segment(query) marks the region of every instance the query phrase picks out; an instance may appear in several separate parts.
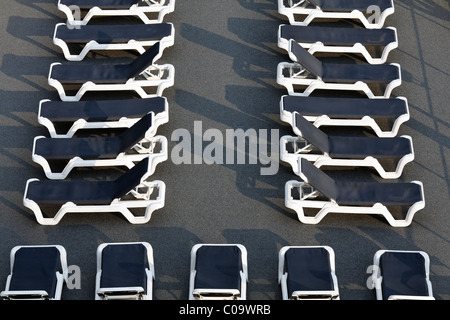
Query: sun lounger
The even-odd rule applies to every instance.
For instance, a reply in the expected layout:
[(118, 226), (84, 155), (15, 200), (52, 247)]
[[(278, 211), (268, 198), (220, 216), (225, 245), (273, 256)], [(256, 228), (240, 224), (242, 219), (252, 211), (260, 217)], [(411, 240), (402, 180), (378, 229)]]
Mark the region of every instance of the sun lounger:
[[(91, 213), (114, 212), (120, 212), (130, 223), (137, 224), (148, 223), (154, 210), (164, 207), (165, 197), (165, 183), (159, 180), (148, 181), (152, 168), (152, 164), (149, 158), (145, 158), (118, 178), (114, 180), (49, 180), (29, 179), (26, 184), (23, 200), (24, 206), (33, 212), (38, 223), (45, 225), (57, 225), (67, 212)], [(51, 216), (42, 211), (41, 206), (58, 206), (59, 208), (55, 215)], [(144, 214), (133, 214), (132, 210), (138, 208), (146, 209)]]
[(279, 13), (286, 16), (291, 24), (300, 25), (304, 26), (321, 19), (335, 19), (333, 20), (350, 19), (359, 22), (366, 28), (371, 29), (384, 27), (383, 26), (387, 17), (393, 14), (395, 10), (393, 0), (278, 0), (278, 9)]
[[(283, 62), (278, 65), (277, 74), (277, 83), (285, 87), (290, 95), (297, 95), (308, 96), (315, 90), (346, 90), (363, 92), (370, 98), (389, 98), (393, 89), (397, 87), (401, 84), (401, 73), (400, 66), (395, 63), (379, 65), (348, 63), (334, 63), (322, 61), (315, 57), (293, 40), (289, 41), (289, 55), (294, 62)], [(372, 86), (383, 87), (380, 93), (375, 93)]]
[(339, 300), (339, 290), (337, 278), (335, 271), (335, 257), (334, 250), (328, 246), (285, 246), (280, 249), (279, 256), (278, 281), (281, 287), (282, 295), (282, 300)]
[(98, 246), (97, 251), (97, 266), (95, 296), (95, 300), (152, 300), (153, 290), (153, 283), (155, 276), (153, 257), (153, 248), (148, 242), (120, 242), (118, 243), (104, 243)]
[(67, 256), (65, 248), (60, 245), (28, 245), (24, 246), (15, 246), (10, 253), (10, 273), (7, 278), (6, 289), (1, 292), (1, 297), (6, 300), (61, 300), (63, 288), (68, 279), (68, 275)]
[(88, 100), (67, 102), (65, 101), (51, 101), (47, 99), (40, 101), (38, 113), (38, 122), (47, 128), (51, 138), (70, 138), (80, 130), (85, 129), (129, 128), (147, 114), (153, 111), (153, 124), (146, 136), (154, 136), (159, 126), (168, 122), (169, 118), (169, 107), (166, 97), (157, 97), (118, 100), (114, 99), (110, 100)]
[[(306, 159), (314, 163), (315, 167), (329, 166), (373, 167), (383, 179), (395, 179), (400, 177), (406, 164), (411, 163), (414, 159), (414, 152), (412, 140), (411, 136), (392, 137), (386, 138), (363, 136), (328, 135), (320, 129), (316, 127), (302, 116), (296, 112), (293, 113), (293, 128), (298, 137), (292, 136), (283, 136), (280, 140), (280, 159), (290, 164), (296, 174), (299, 174), (299, 163), (300, 159)], [(388, 168), (381, 162), (388, 159), (394, 166), (394, 168)]]
[(376, 135), (380, 137), (393, 137), (397, 136), (401, 125), (410, 119), (409, 106), (406, 98), (402, 97), (383, 99), (378, 99), (356, 98), (300, 96), (296, 95), (283, 95), (280, 101), (280, 119), (294, 127), (292, 113), (297, 112), (309, 121), (313, 122), (316, 127), (327, 126), (342, 126), (347, 127), (351, 126), (366, 127), (371, 128)]
[[(155, 96), (162, 96), (163, 90), (168, 87), (173, 86), (174, 82), (174, 66), (169, 64), (158, 65), (154, 63), (161, 55), (159, 43), (156, 43), (145, 52), (130, 63), (120, 64), (91, 64), (93, 63), (82, 64), (76, 63), (70, 64), (53, 63), (50, 67), (48, 79), (49, 85), (55, 88), (63, 101), (79, 101), (87, 91), (134, 91), (139, 94), (141, 98), (145, 98)], [(79, 88), (75, 95), (67, 95), (66, 90), (67, 86), (74, 86)], [(144, 89), (152, 89), (157, 92), (149, 93)]]
[[(47, 138), (43, 136), (35, 136), (32, 153), (32, 160), (43, 168), (45, 174), (48, 179), (65, 179), (74, 168), (85, 167), (117, 167), (124, 166), (130, 169), (138, 162), (145, 158), (150, 157), (152, 165), (149, 174), (152, 174), (158, 164), (168, 159), (167, 138), (163, 136), (149, 136), (148, 133), (152, 131), (152, 118), (153, 114), (149, 113), (133, 125), (118, 135), (106, 136), (95, 136), (64, 138)], [(64, 163), (62, 170), (53, 169), (55, 162), (59, 164)]]
[[(134, 50), (141, 54), (149, 48), (159, 41), (161, 53), (166, 48), (174, 45), (174, 27), (172, 23), (142, 24), (137, 25), (133, 24), (127, 25), (91, 25), (81, 26), (77, 28), (70, 27), (64, 23), (60, 23), (55, 26), (53, 39), (53, 43), (61, 48), (66, 59), (70, 61), (82, 61), (90, 51), (107, 50)], [(73, 46), (81, 47), (81, 49), (73, 50)]]
[[(416, 212), (424, 208), (425, 202), (423, 187), (421, 181), (387, 183), (373, 182), (345, 181), (335, 180), (305, 159), (301, 159), (299, 174), (303, 181), (288, 181), (285, 186), (285, 205), (296, 212), (299, 220), (306, 224), (318, 224), (329, 212), (359, 214), (378, 214), (383, 216), (392, 227), (405, 227), (410, 225)], [(407, 209), (404, 217), (398, 218), (396, 208)], [(305, 209), (319, 210), (313, 217), (310, 212), (305, 213)]]
[(278, 46), (287, 51), (289, 50), (289, 42), (291, 39), (295, 41), (304, 48), (311, 54), (320, 53), (342, 53), (361, 54), (369, 64), (382, 64), (386, 62), (390, 52), (398, 46), (397, 30), (393, 27), (381, 29), (372, 29), (345, 27), (305, 26), (291, 25), (283, 24), (279, 26), (278, 35)]
[(58, 9), (66, 15), (68, 24), (76, 26), (85, 25), (93, 18), (100, 17), (105, 17), (134, 16), (141, 19), (145, 24), (162, 22), (166, 14), (173, 12), (175, 7), (175, 0), (59, 0), (57, 5)]
[(432, 286), (429, 276), (430, 272), (430, 259), (427, 253), (420, 251), (386, 250), (379, 250), (374, 254), (373, 271), (372, 278), (377, 300), (434, 300)]
[(193, 246), (191, 253), (191, 266), (190, 279), (189, 300), (246, 300), (246, 291), (248, 278), (247, 263), (247, 252), (244, 246), (237, 244), (198, 244)]

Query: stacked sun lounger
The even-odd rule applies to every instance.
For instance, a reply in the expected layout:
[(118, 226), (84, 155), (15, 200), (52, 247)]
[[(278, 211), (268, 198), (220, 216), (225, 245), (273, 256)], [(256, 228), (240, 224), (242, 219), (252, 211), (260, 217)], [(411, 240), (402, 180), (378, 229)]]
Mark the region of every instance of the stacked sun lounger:
[[(414, 151), (412, 137), (399, 134), (401, 125), (410, 119), (407, 99), (403, 97), (394, 97), (391, 92), (401, 84), (401, 68), (399, 64), (388, 62), (390, 52), (398, 46), (397, 28), (384, 26), (386, 17), (395, 12), (393, 0), (332, 0), (278, 0), (279, 13), (287, 17), (289, 23), (280, 24), (278, 31), (278, 47), (287, 51), (290, 61), (279, 63), (277, 71), (277, 83), (285, 88), (288, 94), (280, 98), (280, 118), (291, 126), (295, 135), (282, 137), (280, 141), (280, 159), (291, 166), (294, 172), (302, 181), (290, 180), (285, 185), (285, 205), (296, 212), (301, 223), (317, 224), (330, 212), (383, 215), (392, 226), (402, 227), (410, 225), (415, 213), (425, 207), (423, 186), (420, 181), (404, 182), (399, 181), (406, 165), (414, 160)], [(321, 169), (321, 167), (351, 167), (374, 172), (381, 178), (371, 182), (337, 180)]]
[[(56, 24), (53, 36), (53, 43), (60, 48), (66, 61), (51, 64), (48, 76), (48, 84), (57, 90), (61, 101), (41, 100), (38, 112), (38, 122), (48, 129), (49, 136), (36, 136), (33, 142), (32, 160), (41, 166), (46, 176), (45, 180), (31, 179), (27, 181), (23, 201), (25, 207), (31, 209), (40, 224), (51, 225), (57, 224), (67, 212), (119, 212), (131, 223), (145, 223), (149, 221), (153, 212), (165, 206), (165, 182), (158, 180), (150, 180), (158, 164), (168, 159), (167, 138), (157, 134), (158, 127), (168, 122), (169, 117), (168, 102), (162, 91), (174, 85), (174, 67), (170, 64), (157, 64), (165, 49), (174, 45), (174, 27), (172, 23), (162, 21), (165, 15), (174, 11), (175, 0), (165, 1), (113, 0), (58, 0), (58, 9), (66, 15), (67, 22)], [(86, 168), (113, 168), (125, 169), (124, 173), (114, 180), (107, 180), (106, 176), (91, 180), (72, 178), (72, 172), (81, 167)], [(110, 52), (116, 54), (105, 59), (95, 59), (95, 52), (102, 52), (102, 56)], [(42, 209), (49, 206), (58, 206), (56, 212), (51, 214)], [(136, 54), (131, 58), (121, 54), (130, 52)], [(96, 23), (96, 18), (102, 18), (101, 23)], [(99, 93), (110, 93), (107, 98)], [(120, 59), (128, 59), (125, 63)]]

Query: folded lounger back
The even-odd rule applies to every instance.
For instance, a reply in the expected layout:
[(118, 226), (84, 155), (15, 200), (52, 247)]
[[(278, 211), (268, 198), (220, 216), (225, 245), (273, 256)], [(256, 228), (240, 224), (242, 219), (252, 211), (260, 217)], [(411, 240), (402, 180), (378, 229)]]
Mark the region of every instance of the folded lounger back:
[(148, 113), (132, 126), (117, 136), (97, 137), (51, 138), (42, 138), (35, 141), (34, 153), (43, 157), (48, 160), (52, 160), (71, 159), (75, 157), (79, 157), (83, 159), (114, 159), (120, 154), (129, 151), (135, 145), (145, 137), (146, 133), (151, 127), (153, 123), (153, 113)]
[(108, 205), (115, 199), (121, 198), (141, 183), (141, 179), (145, 176), (148, 171), (149, 162), (149, 158), (145, 158), (137, 164), (115, 180), (101, 181), (75, 180), (39, 180), (31, 181), (28, 185), (26, 197), (31, 200), (39, 204), (63, 204), (67, 202), (72, 202), (77, 205)]
[(299, 63), (312, 74), (321, 79), (322, 81), (332, 83), (354, 83), (360, 81), (367, 83), (387, 83), (400, 78), (399, 70), (398, 66), (385, 64), (381, 65), (359, 64), (344, 63), (346, 64), (323, 62), (316, 57), (312, 55), (295, 41), (290, 40), (290, 47), (289, 54), (292, 60)]
[(89, 81), (99, 84), (124, 84), (130, 79), (137, 77), (156, 61), (160, 55), (160, 47), (158, 42), (147, 50), (142, 55), (138, 56), (135, 60), (128, 64), (68, 64), (64, 65), (60, 64), (54, 65), (52, 69), (51, 78), (57, 80), (61, 83), (72, 84), (82, 84)]
[(99, 288), (122, 288), (137, 287), (142, 288), (146, 293), (147, 289), (147, 275), (146, 270), (150, 269), (146, 247), (138, 242), (134, 244), (120, 244), (108, 245), (103, 248), (101, 254), (101, 272)]
[(196, 273), (194, 284), (194, 289), (235, 289), (241, 291), (241, 273), (243, 269), (242, 261), (241, 257), (242, 253), (240, 249), (236, 246), (217, 246), (201, 245), (196, 252), (196, 262), (195, 267), (197, 272)]
[(330, 261), (330, 256), (329, 251), (324, 248), (318, 247), (306, 247), (302, 248), (289, 248), (285, 253), (285, 271), (287, 274), (287, 281), (286, 281), (289, 298), (296, 298), (292, 295), (296, 292), (326, 291), (330, 292), (336, 290), (334, 283)]
[(413, 296), (426, 297), (430, 296), (429, 288), (427, 282), (428, 276), (427, 274), (425, 258), (421, 253), (417, 252), (386, 251), (380, 256), (379, 263), (379, 268), (381, 279), (381, 287), (383, 300), (387, 300), (393, 296)]
[(53, 246), (47, 246), (31, 247), (25, 246), (20, 248), (15, 252), (11, 279), (8, 291), (45, 291), (48, 295), (48, 299), (54, 299), (56, 296), (57, 285), (58, 281), (57, 277), (57, 273), (63, 274), (63, 267), (61, 263), (62, 258), (59, 250)]
[(406, 183), (400, 182), (396, 183), (362, 182), (346, 182), (336, 181), (329, 176), (306, 159), (301, 158), (301, 173), (306, 178), (306, 182), (325, 196), (336, 201), (337, 205), (372, 206), (377, 203), (387, 206), (410, 206), (422, 200), (422, 193), (421, 186), (415, 183)]
[(279, 37), (288, 41), (292, 39), (299, 43), (308, 43), (312, 44), (320, 42), (327, 46), (352, 46), (358, 43), (368, 47), (383, 47), (389, 44), (397, 41), (396, 38), (395, 30), (387, 28), (383, 29), (372, 29), (344, 27), (304, 26), (292, 25), (288, 24), (284, 24), (279, 26)]
[(376, 137), (336, 136), (330, 136), (325, 133), (303, 117), (303, 116), (295, 112), (295, 126), (300, 132), (303, 138), (323, 152), (328, 154), (332, 158), (341, 158), (362, 159), (371, 156), (375, 158), (386, 158), (393, 159), (400, 158), (412, 152), (411, 140), (407, 138), (402, 137), (382, 138)]

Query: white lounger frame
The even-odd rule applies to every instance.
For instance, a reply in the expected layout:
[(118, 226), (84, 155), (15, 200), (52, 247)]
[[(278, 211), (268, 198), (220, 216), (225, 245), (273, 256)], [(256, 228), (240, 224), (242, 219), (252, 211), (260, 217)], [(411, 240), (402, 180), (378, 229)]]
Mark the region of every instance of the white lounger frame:
[[(154, 64), (141, 73), (142, 79), (131, 78), (126, 83), (120, 84), (96, 84), (90, 81), (84, 83), (75, 95), (71, 96), (66, 94), (64, 87), (58, 80), (51, 78), (52, 70), (55, 65), (62, 64), (58, 62), (51, 64), (48, 79), (48, 84), (56, 89), (62, 101), (79, 101), (86, 92), (91, 91), (135, 91), (142, 98), (147, 98), (157, 96), (162, 96), (163, 92), (165, 89), (174, 85), (174, 79), (175, 69), (173, 65), (169, 64), (158, 65)], [(143, 89), (147, 87), (156, 87), (156, 93), (148, 93)]]
[[(49, 163), (44, 157), (35, 153), (35, 149), (36, 141), (43, 138), (47, 138), (44, 136), (38, 136), (34, 138), (32, 156), (32, 160), (43, 168), (45, 174), (48, 179), (65, 179), (74, 168), (87, 167), (107, 167), (124, 166), (130, 169), (138, 162), (149, 156), (150, 166), (149, 175), (153, 174), (158, 164), (167, 160), (168, 158), (168, 144), (166, 136), (147, 137), (147, 136), (130, 149), (136, 152), (131, 154), (125, 153), (118, 154), (116, 158), (112, 159), (100, 159), (86, 160), (79, 157), (75, 157), (69, 160), (67, 164), (61, 172), (53, 172)], [(161, 145), (159, 153), (154, 151), (157, 145)]]
[[(320, 193), (311, 186), (306, 181), (300, 181), (290, 180), (285, 185), (285, 206), (295, 211), (297, 214), (299, 221), (305, 224), (317, 224), (329, 213), (368, 214), (378, 214), (383, 216), (392, 227), (405, 227), (410, 225), (413, 219), (415, 213), (425, 207), (425, 199), (422, 187), (422, 200), (412, 205), (408, 210), (405, 219), (395, 219), (387, 207), (380, 203), (377, 203), (372, 206), (342, 206), (336, 203), (336, 201), (332, 199), (328, 200), (314, 200)], [(304, 211), (305, 208), (319, 209), (315, 216), (307, 216)], [(299, 189), (299, 199), (294, 199), (291, 195), (291, 190), (295, 188)], [(411, 182), (423, 186), (422, 182), (418, 181), (413, 181)]]
[[(359, 10), (353, 10), (350, 12), (323, 12), (321, 9), (310, 4), (304, 0), (288, 0), (292, 3), (290, 7), (285, 6), (285, 0), (278, 0), (278, 12), (288, 18), (290, 24), (295, 25), (301, 25), (305, 26), (310, 24), (315, 19), (347, 19), (358, 20), (368, 29), (377, 29), (382, 28), (387, 17), (393, 14), (395, 11), (393, 0), (391, 7), (381, 12), (378, 18), (374, 15), (373, 23), (371, 18), (367, 18), (365, 14)], [(372, 13), (376, 14), (376, 6), (370, 6), (367, 13)], [(297, 20), (295, 17), (299, 15), (306, 15), (307, 17), (302, 20)]]
[[(239, 244), (196, 244), (191, 248), (190, 270), (189, 293), (189, 300), (246, 300), (246, 296), (248, 276), (248, 272), (247, 251), (243, 245)], [(204, 296), (200, 299), (195, 297), (196, 293), (195, 285), (196, 267), (196, 251), (202, 246), (237, 246), (241, 251), (241, 255), (243, 271), (242, 270), (240, 274), (241, 278), (241, 291), (233, 289), (229, 290), (217, 289), (207, 289), (209, 290), (202, 289), (201, 293), (223, 294), (227, 294), (227, 299), (223, 296), (219, 297), (212, 297)]]
[[(83, 19), (74, 16), (73, 9), (76, 13), (81, 15), (80, 9), (61, 4), (61, 0), (59, 0), (57, 5), (58, 9), (66, 15), (67, 19), (67, 24), (74, 26), (86, 25), (93, 17), (108, 16), (135, 16), (139, 18), (146, 24), (162, 22), (166, 14), (173, 12), (175, 8), (175, 0), (169, 0), (166, 4), (166, 0), (144, 0), (140, 1), (139, 5), (133, 5), (128, 9), (102, 9), (98, 7), (94, 7), (90, 9)], [(153, 13), (157, 13), (157, 18), (149, 18), (148, 14), (152, 14)]]
[[(60, 245), (22, 245), (13, 247), (10, 253), (10, 273), (7, 277), (6, 286), (5, 290), (1, 292), (0, 297), (12, 300), (16, 299), (25, 300), (48, 300), (46, 299), (55, 300), (61, 300), (63, 285), (68, 282), (68, 276), (67, 253), (64, 247)], [(54, 298), (50, 299), (47, 292), (43, 290), (30, 290), (10, 291), (10, 284), (13, 276), (12, 272), (14, 267), (15, 255), (18, 250), (27, 247), (33, 248), (40, 247), (55, 247), (60, 253), (61, 262), (62, 274), (58, 272), (56, 275), (57, 279), (55, 294)]]
[[(153, 300), (153, 282), (155, 278), (155, 274), (153, 252), (152, 246), (146, 242), (119, 242), (117, 243), (102, 243), (97, 248), (97, 270), (96, 275), (95, 296), (95, 300)], [(109, 245), (120, 245), (123, 244), (141, 244), (147, 248), (147, 257), (149, 265), (149, 269), (146, 269), (147, 279), (147, 293), (145, 293), (144, 288), (140, 287), (106, 288), (100, 288), (102, 272), (102, 250)], [(108, 295), (108, 293), (121, 292), (129, 290), (130, 294), (116, 294)]]
[[(121, 213), (131, 224), (143, 224), (148, 222), (151, 218), (153, 212), (164, 207), (165, 203), (165, 194), (166, 186), (164, 182), (159, 180), (150, 181), (146, 181), (142, 183), (127, 194), (132, 196), (136, 199), (130, 200), (115, 199), (108, 205), (77, 205), (72, 202), (68, 202), (62, 205), (53, 218), (44, 216), (38, 204), (33, 200), (26, 198), (27, 191), (29, 183), (38, 179), (33, 178), (27, 181), (23, 200), (24, 206), (32, 210), (38, 223), (42, 225), (57, 225), (66, 213), (105, 213), (116, 212)], [(134, 208), (146, 208), (144, 216), (136, 216), (130, 211)], [(152, 194), (156, 189), (159, 193), (155, 199), (151, 199)]]
[[(397, 29), (394, 27), (390, 27), (386, 28), (394, 30), (395, 36), (395, 42), (392, 42), (386, 45), (379, 57), (373, 57), (365, 46), (360, 43), (356, 43), (351, 46), (336, 46), (332, 45), (328, 46), (319, 41), (314, 43), (304, 43), (298, 42), (303, 48), (307, 49), (310, 54), (314, 56), (314, 53), (350, 53), (361, 54), (366, 60), (370, 64), (376, 65), (377, 64), (382, 64), (386, 62), (390, 52), (398, 47), (398, 42)], [(289, 43), (290, 39), (281, 38), (279, 28), (278, 35), (278, 46), (282, 49), (289, 51)]]
[[(282, 62), (278, 64), (277, 71), (277, 83), (287, 89), (289, 95), (309, 96), (314, 90), (344, 90), (364, 92), (369, 98), (389, 98), (393, 89), (401, 85), (402, 80), (401, 78), (400, 65), (396, 63), (389, 64), (395, 66), (399, 69), (399, 78), (394, 80), (387, 84), (383, 95), (375, 95), (367, 83), (360, 81), (353, 83), (326, 83), (319, 77), (310, 74), (300, 63), (292, 62)], [(294, 86), (304, 86), (306, 87), (303, 92), (295, 91)], [(285, 77), (283, 74), (286, 68), (289, 72), (289, 76)]]
[[(51, 138), (71, 138), (78, 130), (87, 129), (103, 129), (124, 128), (128, 128), (135, 124), (141, 118), (130, 118), (124, 117), (116, 121), (89, 122), (83, 119), (79, 119), (73, 122), (72, 126), (63, 134), (58, 133), (53, 122), (49, 119), (41, 115), (42, 104), (49, 101), (49, 99), (40, 100), (38, 112), (38, 123), (46, 127), (49, 132)], [(166, 99), (165, 106), (165, 110), (153, 116), (153, 125), (147, 136), (150, 137), (155, 136), (160, 125), (168, 123), (169, 119), (169, 107)]]
[[(335, 255), (334, 251), (331, 247), (327, 246), (285, 246), (280, 249), (279, 253), (278, 276), (278, 282), (281, 288), (282, 296), (282, 300), (340, 300), (338, 283), (336, 274), (335, 261)], [(331, 274), (333, 281), (333, 285), (336, 290), (326, 291), (313, 290), (311, 291), (293, 291), (293, 297), (288, 296), (287, 280), (288, 274), (284, 272), (285, 256), (287, 250), (296, 248), (322, 248), (328, 251), (330, 259), (330, 264)]]
[(142, 41), (138, 41), (131, 39), (125, 43), (119, 43), (105, 44), (99, 43), (94, 40), (88, 41), (79, 54), (72, 54), (66, 42), (63, 40), (56, 37), (57, 29), (62, 26), (66, 27), (66, 23), (60, 23), (56, 24), (53, 37), (53, 43), (61, 48), (63, 52), (65, 58), (69, 61), (82, 61), (88, 53), (92, 50), (134, 50), (141, 54), (142, 54), (146, 51), (146, 47), (149, 47), (153, 45), (158, 42), (160, 42), (160, 52), (162, 53), (164, 50), (166, 48), (174, 45), (174, 27), (172, 23), (172, 36), (168, 36), (161, 39), (156, 40)]
[[(327, 115), (315, 116), (308, 116), (304, 115), (304, 118), (313, 123), (316, 127), (325, 126), (347, 126), (368, 127), (372, 129), (378, 137), (395, 137), (398, 133), (401, 125), (406, 122), (410, 120), (410, 115), (409, 108), (406, 97), (396, 97), (399, 99), (403, 99), (406, 103), (406, 113), (398, 117), (394, 122), (391, 130), (383, 130), (375, 120), (369, 116), (365, 116), (360, 119), (335, 119), (331, 118)], [(283, 107), (282, 100), (281, 98), (280, 103), (280, 117), (281, 121), (288, 123), (294, 130), (293, 121), (293, 116), (292, 112), (285, 111)]]
[(430, 270), (430, 259), (427, 253), (423, 251), (416, 251), (394, 250), (379, 250), (374, 254), (372, 274), (371, 278), (373, 286), (371, 286), (375, 289), (376, 293), (377, 300), (383, 300), (383, 296), (382, 291), (381, 284), (383, 280), (380, 274), (380, 259), (382, 255), (386, 252), (392, 252), (417, 253), (422, 255), (425, 261), (426, 279), (427, 286), (428, 288), (429, 296), (419, 296), (397, 295), (393, 295), (388, 298), (388, 300), (436, 300), (433, 296), (432, 284), (429, 278)]

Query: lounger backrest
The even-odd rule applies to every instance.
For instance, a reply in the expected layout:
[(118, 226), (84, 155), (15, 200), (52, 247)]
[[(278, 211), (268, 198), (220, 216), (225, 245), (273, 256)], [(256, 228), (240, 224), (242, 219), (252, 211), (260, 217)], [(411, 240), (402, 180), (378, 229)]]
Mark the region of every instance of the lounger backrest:
[(334, 285), (332, 275), (329, 252), (324, 248), (316, 247), (318, 248), (291, 248), (285, 252), (285, 266), (288, 277), (287, 280), (289, 293), (290, 295), (295, 291), (330, 291), (334, 289)]
[(309, 161), (304, 158), (301, 158), (301, 172), (307, 180), (307, 183), (316, 189), (324, 195), (332, 199), (336, 199), (338, 195), (338, 191), (337, 189), (336, 182), (329, 176), (321, 170), (315, 166)]
[(311, 54), (294, 40), (289, 40), (289, 54), (292, 60), (300, 64), (308, 71), (318, 77), (322, 77), (323, 73), (323, 69), (322, 62)]
[(304, 118), (301, 114), (295, 112), (295, 127), (301, 132), (301, 136), (314, 146), (319, 149), (323, 152), (330, 152), (330, 148), (329, 139), (327, 135), (321, 130), (315, 126), (310, 122)]
[(12, 291), (21, 290), (29, 291), (30, 290), (45, 290), (51, 298), (55, 297), (57, 280), (56, 275), (58, 271), (62, 273), (62, 269), (60, 257), (60, 251), (55, 247), (23, 247), (16, 251), (14, 258), (14, 262), (11, 281), (9, 289)]
[(317, 7), (320, 7), (321, 3), (321, 1), (319, 0), (308, 0), (306, 1), (313, 5)]
[(241, 250), (235, 246), (209, 246), (206, 245), (199, 247), (196, 253), (196, 268), (197, 272), (195, 282), (195, 288), (200, 289), (236, 289), (240, 290), (240, 273), (242, 270)]
[(149, 169), (149, 159), (150, 158), (146, 157), (125, 173), (121, 176), (115, 180), (117, 185), (115, 198), (121, 198), (141, 183), (141, 181), (146, 175)]
[(129, 78), (134, 78), (138, 76), (156, 61), (157, 58), (160, 54), (160, 42), (158, 42), (149, 48), (141, 55), (134, 61), (130, 64), (129, 73), (130, 71)]
[(384, 299), (387, 300), (390, 296), (395, 295), (428, 296), (429, 292), (426, 280), (425, 258), (418, 252), (391, 252), (387, 251), (380, 256), (380, 267), (381, 275), (383, 280), (381, 285)]
[(154, 113), (150, 112), (143, 117), (137, 122), (132, 126), (124, 131), (119, 137), (120, 141), (120, 152), (125, 152), (128, 150), (144, 138), (147, 131), (152, 127), (153, 121), (153, 114)]

